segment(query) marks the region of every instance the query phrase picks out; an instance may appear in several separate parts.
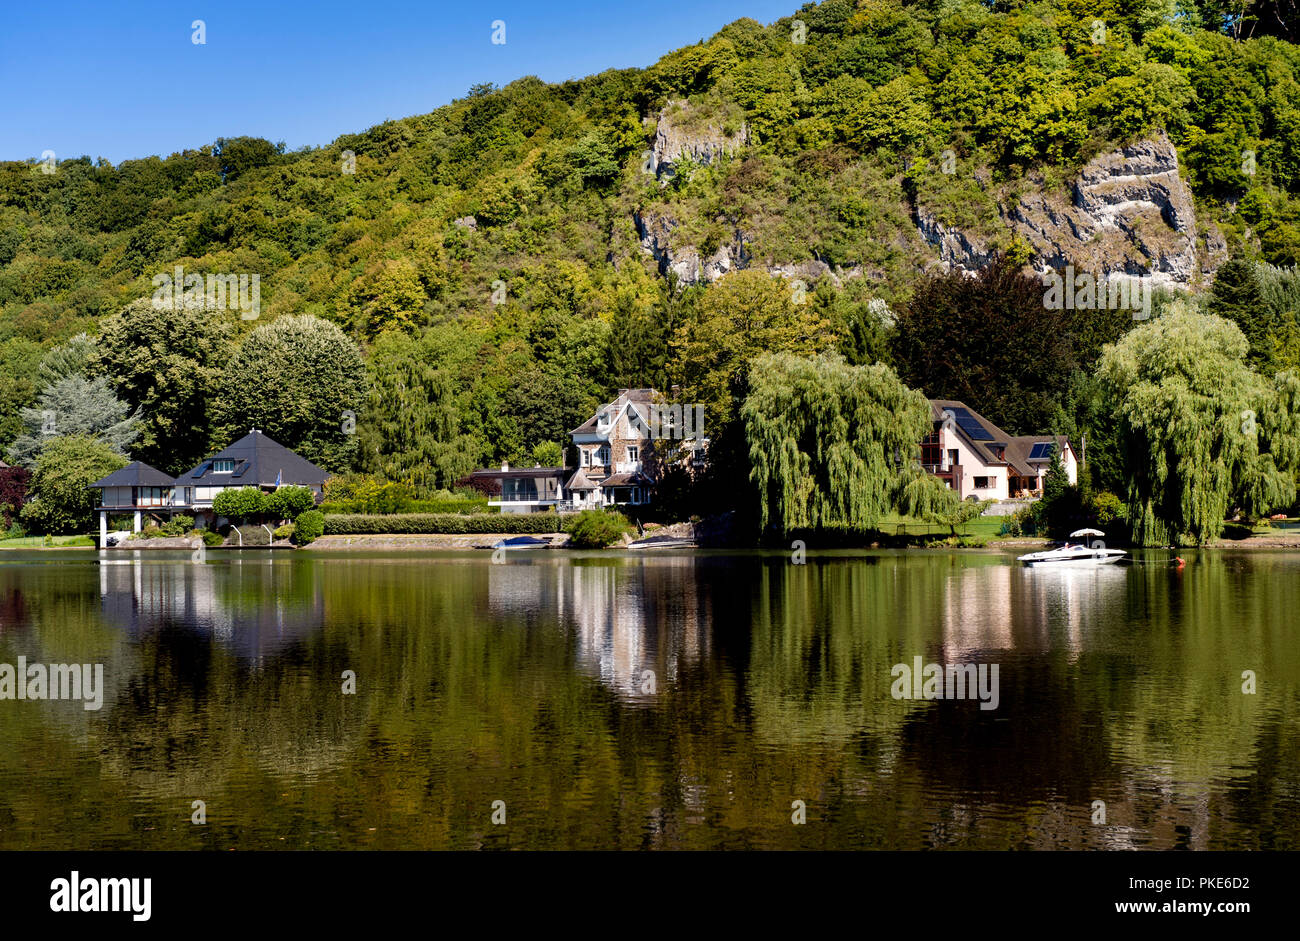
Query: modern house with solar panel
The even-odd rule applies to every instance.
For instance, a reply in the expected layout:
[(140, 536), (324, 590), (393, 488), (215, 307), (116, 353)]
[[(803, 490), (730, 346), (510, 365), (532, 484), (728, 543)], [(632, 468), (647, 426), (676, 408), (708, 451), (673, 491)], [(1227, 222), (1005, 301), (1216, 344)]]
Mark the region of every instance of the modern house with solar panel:
[(963, 403), (955, 400), (931, 400), (934, 429), (921, 443), (922, 463), (925, 470), (944, 480), (962, 498), (1003, 500), (1041, 497), (1045, 477), (1055, 454), (1059, 453), (1070, 484), (1076, 484), (1080, 460), (1069, 440), (1062, 435), (1012, 436)]
[(175, 479), (176, 502), (192, 514), (210, 513), (214, 497), (224, 489), (253, 486), (270, 492), (281, 486), (295, 485), (310, 487), (319, 500), (328, 473), (254, 428), (250, 433)]
[(179, 512), (189, 515), (209, 526), (219, 523), (211, 507), (216, 495), (225, 489), (254, 486), (269, 492), (279, 487), (293, 485), (310, 487), (319, 502), (328, 473), (254, 428), (249, 434), (175, 478), (142, 462), (136, 461), (87, 487), (99, 491), (100, 546), (107, 545), (109, 516), (131, 514), (133, 518), (133, 532), (140, 532), (145, 519), (163, 522)]

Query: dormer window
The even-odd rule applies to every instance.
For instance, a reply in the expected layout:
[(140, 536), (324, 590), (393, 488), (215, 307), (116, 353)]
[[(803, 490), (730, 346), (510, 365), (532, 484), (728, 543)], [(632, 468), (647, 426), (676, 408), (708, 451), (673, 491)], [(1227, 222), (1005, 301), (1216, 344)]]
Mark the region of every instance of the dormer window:
[(214, 460), (212, 468), (213, 473), (233, 473), (236, 463), (234, 460)]

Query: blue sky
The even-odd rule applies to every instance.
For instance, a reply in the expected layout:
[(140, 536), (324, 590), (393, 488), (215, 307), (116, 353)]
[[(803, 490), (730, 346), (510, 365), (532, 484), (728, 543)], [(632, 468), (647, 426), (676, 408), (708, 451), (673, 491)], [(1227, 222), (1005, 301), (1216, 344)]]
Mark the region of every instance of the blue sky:
[[(387, 119), (429, 112), (483, 81), (502, 85), (530, 73), (553, 82), (614, 68), (647, 66), (666, 52), (710, 36), (720, 27), (745, 15), (766, 24), (797, 9), (803, 0), (678, 0), (545, 3), (492, 0), (451, 4), (397, 0), (259, 0), (156, 2), (66, 0), (57, 4), (5, 0), (0, 46), (0, 159), (27, 159), (52, 149), (59, 159), (83, 155), (116, 161), (197, 147), (223, 136), (252, 135), (285, 142), (289, 149), (326, 144), (342, 133), (360, 131)], [(193, 44), (191, 23), (198, 18), (206, 23), (206, 44)], [(492, 21), (506, 23), (506, 44), (491, 44)]]

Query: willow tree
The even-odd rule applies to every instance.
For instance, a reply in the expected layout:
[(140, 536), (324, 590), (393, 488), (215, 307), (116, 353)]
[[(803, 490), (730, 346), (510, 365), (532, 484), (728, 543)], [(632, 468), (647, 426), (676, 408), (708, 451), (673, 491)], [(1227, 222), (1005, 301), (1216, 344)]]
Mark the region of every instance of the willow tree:
[(760, 525), (782, 529), (833, 527), (867, 528), (875, 525), (883, 513), (892, 506), (920, 442), (932, 427), (931, 409), (923, 394), (907, 388), (887, 365), (850, 366), (837, 354), (805, 359), (791, 354), (770, 354), (756, 358), (750, 371), (750, 389), (741, 409), (752, 466), (751, 479), (759, 490)]
[(1098, 377), (1120, 423), (1119, 458), (1127, 488), (1129, 520), (1134, 540), (1140, 544), (1205, 543), (1218, 536), (1231, 509), (1253, 516), (1290, 505), (1296, 497), (1295, 472), (1300, 465), (1300, 382), (1285, 372), (1269, 381), (1248, 365), (1249, 343), (1238, 326), (1222, 318), (1194, 312), (1180, 302), (1162, 317), (1136, 328), (1103, 352)]

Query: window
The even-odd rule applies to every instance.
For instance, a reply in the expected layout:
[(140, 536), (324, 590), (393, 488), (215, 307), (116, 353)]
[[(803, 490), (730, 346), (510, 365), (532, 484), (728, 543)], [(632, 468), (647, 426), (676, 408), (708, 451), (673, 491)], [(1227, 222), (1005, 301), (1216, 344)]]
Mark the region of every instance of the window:
[(608, 446), (601, 446), (597, 453), (597, 463), (601, 465), (608, 465), (610, 458), (610, 450)]
[(639, 460), (639, 448), (636, 446), (629, 446), (627, 449), (627, 460), (630, 462), (635, 462)]
[(932, 466), (937, 466), (942, 463), (939, 444), (939, 437), (937, 433), (932, 433), (924, 438), (921, 444), (922, 456), (921, 461), (923, 465)]
[(233, 460), (226, 460), (214, 460), (212, 469), (214, 473), (231, 473), (234, 471), (236, 462)]
[(590, 466), (591, 462), (591, 452), (586, 449), (580, 449), (581, 463), (582, 466)]
[(992, 478), (987, 476), (978, 476), (974, 478), (974, 485), (975, 489), (988, 489), (992, 487)]

